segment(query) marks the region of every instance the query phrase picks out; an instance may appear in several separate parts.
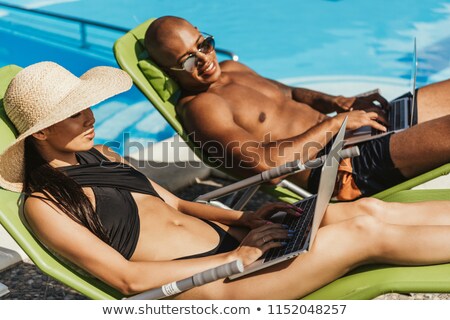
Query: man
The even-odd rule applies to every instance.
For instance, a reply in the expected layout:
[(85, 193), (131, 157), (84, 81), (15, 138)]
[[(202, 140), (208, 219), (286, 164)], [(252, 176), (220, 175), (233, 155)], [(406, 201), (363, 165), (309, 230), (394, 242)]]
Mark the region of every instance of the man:
[[(214, 156), (219, 156), (221, 150), (225, 152), (222, 160), (228, 165), (232, 165), (234, 170), (253, 174), (295, 159), (307, 160), (323, 153), (323, 148), (337, 132), (345, 116), (348, 116), (347, 129), (354, 130), (364, 126), (370, 126), (378, 130), (386, 131), (385, 109), (389, 106), (384, 98), (377, 94), (366, 97), (353, 97), (333, 96), (302, 88), (294, 88), (263, 77), (241, 63), (230, 61), (218, 63), (214, 48), (213, 38), (202, 34), (185, 19), (167, 16), (155, 20), (146, 32), (145, 45), (152, 59), (181, 86), (183, 93), (177, 105), (177, 112), (188, 132), (195, 133), (195, 139), (211, 150), (216, 149)], [(361, 156), (341, 163), (338, 185), (336, 194), (339, 199), (348, 200), (370, 195), (449, 162), (450, 154), (450, 80), (420, 88), (417, 93), (418, 113), (418, 124), (404, 131), (360, 144)], [(297, 184), (315, 193), (318, 184), (320, 171), (316, 169), (299, 173), (291, 178)], [(334, 118), (325, 115), (334, 111), (338, 113)]]

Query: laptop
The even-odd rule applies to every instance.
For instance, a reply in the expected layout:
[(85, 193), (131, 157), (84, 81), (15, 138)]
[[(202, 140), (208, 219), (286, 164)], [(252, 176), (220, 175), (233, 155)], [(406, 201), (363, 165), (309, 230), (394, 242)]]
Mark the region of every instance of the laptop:
[(345, 145), (350, 145), (379, 138), (390, 133), (401, 131), (413, 126), (417, 122), (416, 97), (416, 82), (418, 62), (416, 48), (416, 40), (414, 37), (414, 42), (411, 81), (411, 95), (405, 95), (394, 100), (389, 103), (390, 105), (386, 115), (388, 120), (387, 132), (379, 131), (369, 126), (362, 127), (356, 130), (350, 131), (347, 132), (345, 138)]
[(243, 272), (235, 274), (228, 278), (232, 280), (284, 261), (291, 259), (309, 250), (314, 242), (315, 237), (333, 193), (340, 159), (338, 154), (341, 150), (344, 143), (343, 138), (344, 138), (347, 118), (345, 118), (328, 154), (322, 167), (320, 180), (317, 194), (299, 201), (295, 205), (303, 209), (303, 212), (299, 218), (292, 215), (285, 214), (282, 224), (288, 225), (290, 230), (296, 231), (293, 237), (287, 240), (287, 245), (271, 249), (264, 254), (261, 258), (246, 267)]

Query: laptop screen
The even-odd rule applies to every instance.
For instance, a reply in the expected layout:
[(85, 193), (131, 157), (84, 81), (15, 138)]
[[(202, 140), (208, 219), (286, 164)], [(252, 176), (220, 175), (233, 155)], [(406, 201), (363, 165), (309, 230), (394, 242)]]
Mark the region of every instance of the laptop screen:
[(414, 38), (413, 59), (412, 64), (413, 62), (412, 69), (412, 88), (411, 92), (412, 96), (412, 102), (410, 118), (410, 127), (412, 127), (414, 123), (414, 116), (416, 105), (416, 84), (417, 72), (418, 64), (417, 55), (416, 42), (416, 38)]
[(322, 167), (321, 175), (317, 195), (315, 211), (313, 222), (311, 230), (311, 235), (309, 243), (309, 250), (311, 247), (318, 229), (325, 213), (325, 212), (333, 193), (337, 175), (340, 158), (337, 153), (342, 150), (343, 146), (347, 120), (347, 116), (343, 122), (330, 150)]

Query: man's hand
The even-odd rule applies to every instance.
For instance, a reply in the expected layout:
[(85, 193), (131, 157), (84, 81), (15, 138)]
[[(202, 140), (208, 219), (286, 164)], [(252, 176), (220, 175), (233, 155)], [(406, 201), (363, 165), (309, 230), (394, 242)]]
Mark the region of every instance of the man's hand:
[(354, 97), (350, 97), (336, 96), (335, 102), (338, 107), (338, 111), (336, 112), (341, 112), (357, 110), (373, 111), (377, 112), (374, 110), (381, 111), (379, 110), (385, 111), (389, 108), (389, 104), (387, 100), (377, 92), (371, 94), (366, 96)]
[(365, 126), (369, 126), (381, 131), (386, 132), (387, 128), (381, 123), (386, 123), (385, 119), (381, 117), (378, 113), (374, 112), (368, 112), (361, 110), (353, 111), (337, 114), (336, 118), (340, 119), (340, 124), (347, 115), (348, 117), (346, 129), (349, 130), (355, 130)]

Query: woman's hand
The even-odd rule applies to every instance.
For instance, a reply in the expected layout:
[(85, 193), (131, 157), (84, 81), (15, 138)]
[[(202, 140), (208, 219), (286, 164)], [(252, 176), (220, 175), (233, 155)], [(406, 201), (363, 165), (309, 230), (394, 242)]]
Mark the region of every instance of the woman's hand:
[(230, 253), (233, 255), (233, 259), (241, 259), (245, 267), (258, 259), (267, 251), (272, 248), (284, 246), (289, 238), (293, 236), (294, 232), (287, 229), (284, 225), (267, 222), (264, 225), (250, 231), (241, 243), (239, 247)]
[(241, 224), (246, 227), (253, 229), (266, 225), (269, 221), (271, 217), (275, 214), (279, 212), (286, 212), (286, 214), (290, 214), (296, 216), (296, 217), (300, 216), (303, 210), (293, 205), (281, 202), (276, 202), (264, 205), (255, 211), (245, 211), (241, 219)]

